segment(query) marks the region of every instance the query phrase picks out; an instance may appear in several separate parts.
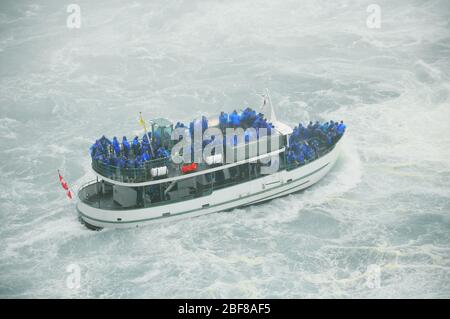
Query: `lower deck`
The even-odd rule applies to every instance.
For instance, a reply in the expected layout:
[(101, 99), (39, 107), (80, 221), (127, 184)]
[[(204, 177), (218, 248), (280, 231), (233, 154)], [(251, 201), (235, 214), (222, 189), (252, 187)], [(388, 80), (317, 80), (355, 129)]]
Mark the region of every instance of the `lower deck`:
[(82, 187), (79, 193), (79, 197), (84, 203), (93, 207), (108, 210), (127, 210), (158, 206), (203, 197), (211, 194), (215, 191), (236, 185), (263, 177), (261, 173), (261, 165), (257, 163), (248, 163), (235, 167), (184, 179), (176, 182), (163, 182), (153, 185), (136, 187), (115, 185), (103, 180), (95, 180)]

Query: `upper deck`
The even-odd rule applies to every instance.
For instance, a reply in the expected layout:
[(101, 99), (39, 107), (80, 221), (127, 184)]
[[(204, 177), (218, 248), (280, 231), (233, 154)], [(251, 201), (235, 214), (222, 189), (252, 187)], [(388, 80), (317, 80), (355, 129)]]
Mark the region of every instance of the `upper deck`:
[[(248, 160), (258, 156), (262, 156), (277, 151), (283, 151), (287, 143), (287, 135), (291, 133), (292, 129), (287, 125), (281, 122), (268, 123), (270, 135), (261, 137), (256, 140), (245, 140), (235, 146), (223, 142), (221, 153), (211, 156), (203, 156), (202, 160), (196, 165), (195, 169), (190, 172), (183, 171), (183, 165), (190, 163), (175, 164), (170, 157), (174, 143), (170, 138), (174, 126), (169, 122), (165, 122), (159, 121), (160, 124), (155, 127), (152, 124), (152, 135), (151, 147), (154, 149), (160, 145), (167, 150), (166, 157), (157, 158), (140, 162), (139, 165), (117, 165), (117, 160), (110, 156), (116, 156), (113, 145), (107, 146), (106, 156), (99, 158), (92, 157), (92, 168), (96, 174), (112, 183), (119, 184), (129, 184), (129, 185), (153, 182), (161, 183), (171, 178), (188, 175), (193, 172), (201, 172), (212, 168), (216, 168), (231, 163), (236, 163), (243, 160)], [(219, 129), (223, 131), (224, 128), (217, 119), (207, 119), (207, 127)], [(130, 147), (127, 158), (139, 156), (142, 151), (138, 151)], [(119, 144), (120, 150), (117, 154), (119, 155), (125, 152), (125, 145)], [(252, 128), (247, 125), (239, 125), (240, 128), (244, 129)], [(145, 141), (141, 138), (138, 144), (143, 146)], [(161, 139), (156, 144), (155, 137)], [(190, 130), (186, 126), (184, 130)], [(206, 146), (202, 144), (202, 150)], [(226, 140), (225, 133), (223, 138)]]

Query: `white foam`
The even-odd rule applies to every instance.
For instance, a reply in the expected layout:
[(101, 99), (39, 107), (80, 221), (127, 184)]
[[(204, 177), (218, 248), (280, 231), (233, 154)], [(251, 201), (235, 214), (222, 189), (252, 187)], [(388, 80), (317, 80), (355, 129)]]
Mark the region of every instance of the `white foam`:
[[(0, 253), (2, 297), (189, 297), (389, 297), (448, 297), (448, 250), (447, 239), (450, 157), (448, 47), (448, 4), (439, 0), (430, 5), (382, 1), (382, 29), (368, 29), (365, 24), (367, 4), (352, 1), (320, 2), (307, 0), (301, 3), (266, 0), (260, 1), (146, 3), (113, 4), (91, 3), (80, 30), (66, 30), (64, 23), (65, 12), (48, 7), (48, 19), (39, 19), (43, 9), (25, 6), (0, 13), (2, 64), (0, 83), (0, 144), (5, 160), (0, 165), (3, 178), (0, 183), (0, 235), (3, 247)], [(346, 121), (349, 134), (337, 164), (324, 179), (306, 191), (256, 206), (170, 223), (126, 230), (87, 231), (78, 221), (74, 207), (67, 204), (55, 171), (59, 167), (72, 189), (94, 178), (87, 151), (94, 137), (101, 135), (140, 133), (137, 112), (142, 111), (147, 120), (160, 116), (186, 121), (199, 114), (213, 115), (245, 105), (258, 106), (260, 102), (252, 93), (269, 86), (279, 118), (292, 124), (317, 119)], [(66, 289), (66, 265), (78, 262), (82, 268), (82, 287), (76, 291)], [(365, 286), (367, 268), (372, 263), (380, 266), (382, 274), (381, 288), (371, 290)], [(34, 59), (28, 59), (31, 47)]]

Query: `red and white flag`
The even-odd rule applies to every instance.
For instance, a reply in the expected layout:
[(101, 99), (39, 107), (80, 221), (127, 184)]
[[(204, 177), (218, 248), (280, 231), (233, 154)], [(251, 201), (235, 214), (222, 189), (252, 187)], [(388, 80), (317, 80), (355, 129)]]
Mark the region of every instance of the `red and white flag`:
[(67, 183), (63, 178), (59, 171), (58, 169), (58, 171), (59, 179), (61, 183), (61, 185), (66, 192), (67, 197), (70, 199), (72, 199), (72, 193)]

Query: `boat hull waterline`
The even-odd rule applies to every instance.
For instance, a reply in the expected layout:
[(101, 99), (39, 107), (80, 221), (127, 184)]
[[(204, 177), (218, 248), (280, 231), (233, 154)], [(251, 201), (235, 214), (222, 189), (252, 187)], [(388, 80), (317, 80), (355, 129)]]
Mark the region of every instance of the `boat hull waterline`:
[(107, 228), (125, 228), (143, 226), (151, 223), (177, 220), (190, 217), (194, 217), (233, 209), (263, 202), (294, 193), (307, 188), (316, 183), (330, 171), (339, 157), (340, 149), (344, 139), (342, 137), (330, 152), (319, 158), (307, 164), (288, 171), (284, 170), (272, 174), (215, 191), (211, 194), (197, 198), (173, 203), (168, 203), (153, 207), (125, 210), (109, 210), (97, 208), (89, 205), (78, 199), (77, 210), (82, 221), (90, 228), (96, 229)]

